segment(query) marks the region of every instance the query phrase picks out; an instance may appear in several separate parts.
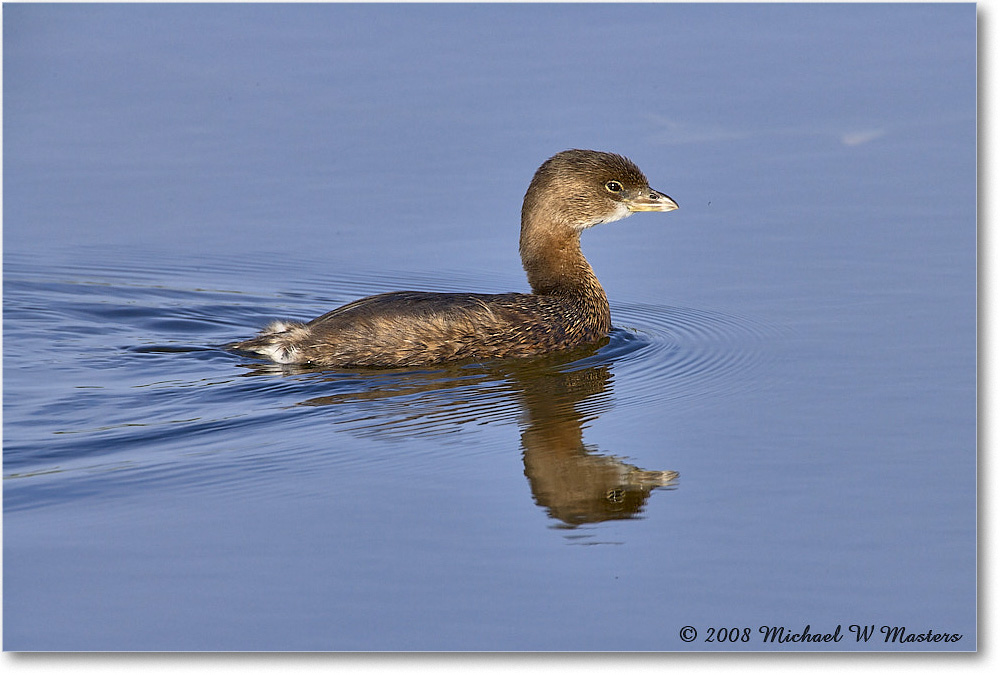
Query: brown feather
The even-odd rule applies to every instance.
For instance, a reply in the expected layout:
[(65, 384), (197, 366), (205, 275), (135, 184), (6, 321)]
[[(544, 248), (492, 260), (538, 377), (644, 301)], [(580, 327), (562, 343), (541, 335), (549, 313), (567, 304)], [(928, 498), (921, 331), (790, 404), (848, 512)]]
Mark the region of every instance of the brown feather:
[[(230, 346), (235, 349), (260, 354), (279, 362), (332, 367), (406, 367), (460, 360), (480, 360), (532, 356), (592, 343), (606, 336), (611, 329), (610, 312), (605, 293), (580, 248), (580, 232), (590, 226), (624, 217), (630, 212), (625, 206), (625, 196), (651, 190), (641, 171), (629, 160), (616, 154), (574, 149), (553, 156), (538, 169), (525, 196), (519, 249), (533, 294), (434, 293), (403, 291), (362, 298), (305, 323), (275, 321), (256, 337)], [(620, 194), (607, 188), (608, 181), (618, 181), (622, 187)]]

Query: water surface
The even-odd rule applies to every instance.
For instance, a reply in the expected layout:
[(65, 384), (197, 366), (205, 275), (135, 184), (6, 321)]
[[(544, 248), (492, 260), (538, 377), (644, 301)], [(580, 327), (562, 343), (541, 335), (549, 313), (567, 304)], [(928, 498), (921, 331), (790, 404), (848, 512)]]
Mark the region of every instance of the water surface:
[[(803, 6), (228, 6), (8, 5), (4, 7), (4, 647), (9, 650), (397, 649), (658, 650), (802, 649), (975, 649), (976, 245), (975, 6)], [(276, 318), (308, 319), (360, 296), (394, 289), (499, 292), (528, 290), (516, 255), (520, 200), (537, 164), (568, 146), (626, 153), (682, 208), (669, 214), (643, 214), (585, 233), (583, 248), (610, 296), (615, 329), (606, 343), (545, 359), (391, 371), (321, 371), (269, 365), (220, 348)], [(760, 626), (808, 626), (816, 633), (842, 628), (842, 642), (764, 644)], [(886, 644), (881, 626), (962, 636), (957, 642)], [(721, 627), (752, 630), (747, 642), (705, 642)], [(854, 640), (849, 624), (877, 627), (870, 642)]]

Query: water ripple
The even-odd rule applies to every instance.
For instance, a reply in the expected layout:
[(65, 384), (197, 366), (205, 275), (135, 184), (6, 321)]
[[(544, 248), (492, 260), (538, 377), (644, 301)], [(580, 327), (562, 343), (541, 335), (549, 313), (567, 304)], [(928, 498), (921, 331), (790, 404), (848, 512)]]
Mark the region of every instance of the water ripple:
[[(485, 426), (523, 427), (540, 404), (554, 420), (570, 417), (584, 425), (606, 413), (644, 415), (660, 404), (688, 404), (756, 386), (756, 375), (776, 331), (747, 318), (708, 310), (643, 304), (612, 303), (615, 328), (605, 344), (537, 359), (394, 371), (318, 371), (267, 364), (224, 351), (218, 346), (249, 334), (272, 317), (306, 318), (362, 295), (395, 288), (442, 289), (477, 286), (472, 278), (332, 275), (300, 280), (299, 287), (322, 288), (322, 296), (313, 292), (251, 293), (244, 289), (276, 283), (268, 265), (219, 264), (189, 261), (182, 266), (152, 269), (150, 261), (135, 259), (94, 267), (45, 268), (13, 255), (5, 266), (5, 475), (19, 484), (28, 476), (40, 492), (8, 491), (8, 506), (58, 498), (67, 488), (67, 478), (115, 474), (115, 490), (159, 480), (238, 486), (245, 469), (257, 476), (264, 461), (272, 472), (291, 465), (310, 471), (325, 463), (381, 462), (441, 464), (445, 453), (509, 452), (510, 433), (501, 433), (503, 448), (482, 439)], [(412, 441), (403, 455), (344, 452), (332, 437), (345, 431), (354, 436)], [(203, 268), (211, 268), (211, 283), (196, 284)], [(484, 290), (503, 290), (506, 284), (494, 278)]]
[(628, 395), (632, 405), (645, 405), (657, 401), (689, 401), (741, 391), (755, 386), (754, 374), (767, 356), (769, 343), (780, 338), (780, 330), (749, 318), (710, 310), (676, 307), (664, 307), (645, 304), (623, 304), (615, 307), (616, 330), (613, 339), (633, 348), (620, 348), (615, 356), (616, 373), (629, 382)]

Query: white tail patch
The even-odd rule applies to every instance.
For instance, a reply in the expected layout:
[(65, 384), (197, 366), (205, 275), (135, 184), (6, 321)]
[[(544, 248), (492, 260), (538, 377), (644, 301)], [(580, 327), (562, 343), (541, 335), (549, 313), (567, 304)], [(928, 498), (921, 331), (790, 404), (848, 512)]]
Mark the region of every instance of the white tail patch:
[(285, 364), (289, 364), (299, 362), (296, 357), (297, 351), (295, 348), (278, 342), (275, 342), (259, 348), (258, 347), (257, 352), (265, 356), (278, 363)]
[(300, 324), (286, 322), (281, 320), (274, 320), (262, 329), (261, 335), (263, 335), (286, 332)]

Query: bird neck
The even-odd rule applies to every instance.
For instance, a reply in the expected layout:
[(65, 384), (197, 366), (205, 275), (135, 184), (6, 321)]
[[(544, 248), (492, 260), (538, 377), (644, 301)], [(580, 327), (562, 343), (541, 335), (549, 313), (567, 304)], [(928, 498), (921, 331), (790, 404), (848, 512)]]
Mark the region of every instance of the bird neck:
[(574, 300), (583, 306), (588, 316), (592, 316), (602, 325), (610, 326), (610, 311), (606, 295), (593, 270), (581, 251), (579, 231), (563, 226), (546, 225), (525, 219), (522, 223), (520, 246), (521, 258), (530, 285), (535, 294), (565, 297)]

